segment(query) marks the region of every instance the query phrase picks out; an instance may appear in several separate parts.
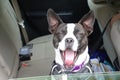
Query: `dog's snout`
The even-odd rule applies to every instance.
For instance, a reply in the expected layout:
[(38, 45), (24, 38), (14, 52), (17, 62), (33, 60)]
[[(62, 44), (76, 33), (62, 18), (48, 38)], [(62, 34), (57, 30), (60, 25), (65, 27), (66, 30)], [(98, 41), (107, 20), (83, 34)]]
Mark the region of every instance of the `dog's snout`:
[(68, 38), (64, 41), (67, 43), (73, 43), (75, 41), (71, 38)]

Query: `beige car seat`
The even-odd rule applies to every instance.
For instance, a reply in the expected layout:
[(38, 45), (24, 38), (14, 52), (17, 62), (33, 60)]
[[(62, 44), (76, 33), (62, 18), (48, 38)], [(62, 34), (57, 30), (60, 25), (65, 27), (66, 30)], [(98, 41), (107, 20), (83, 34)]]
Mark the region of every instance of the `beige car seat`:
[[(111, 17), (116, 13), (117, 9), (113, 7), (113, 6), (108, 3), (105, 2), (109, 0), (88, 0), (88, 4), (91, 10), (93, 10), (95, 14), (95, 16), (98, 22), (98, 24), (100, 28), (101, 32), (102, 32), (105, 27), (105, 26)], [(110, 27), (107, 27), (107, 29), (104, 34), (103, 37), (103, 44), (106, 51), (112, 63), (113, 63), (117, 56), (117, 54), (112, 43), (110, 35)]]
[[(52, 43), (52, 35), (49, 35), (37, 38), (29, 42), (28, 44), (33, 44), (33, 46), (32, 50), (33, 56), (32, 56), (30, 61), (28, 61), (24, 62), (28, 64), (28, 66), (25, 66), (20, 67), (19, 57), (19, 52), (21, 47), (22, 49), (22, 43), (19, 29), (16, 18), (16, 14), (15, 14), (13, 9), (9, 1), (10, 0), (0, 0), (0, 80), (6, 80), (12, 78), (21, 77), (27, 77), (38, 76), (49, 75), (49, 74), (51, 67), (52, 62), (54, 59), (54, 51)], [(18, 71), (19, 66), (20, 68)]]
[(120, 65), (120, 13), (119, 13), (115, 15), (114, 15), (111, 21), (111, 29), (110, 34), (113, 45), (118, 56), (118, 60)]

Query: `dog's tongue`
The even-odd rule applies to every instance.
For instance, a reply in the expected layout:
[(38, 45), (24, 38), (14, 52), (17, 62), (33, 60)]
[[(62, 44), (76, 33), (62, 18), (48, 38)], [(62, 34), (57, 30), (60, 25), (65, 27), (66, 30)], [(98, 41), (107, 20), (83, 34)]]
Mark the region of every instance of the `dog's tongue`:
[(66, 50), (65, 52), (64, 50), (64, 59), (65, 65), (69, 67), (73, 65), (74, 61), (75, 55), (74, 51), (70, 50)]

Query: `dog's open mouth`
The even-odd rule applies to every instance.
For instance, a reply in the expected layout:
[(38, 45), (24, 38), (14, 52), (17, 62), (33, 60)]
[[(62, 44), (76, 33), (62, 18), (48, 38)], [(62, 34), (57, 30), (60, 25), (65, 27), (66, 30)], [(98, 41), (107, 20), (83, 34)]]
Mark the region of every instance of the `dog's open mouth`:
[(74, 51), (70, 49), (66, 49), (65, 51), (61, 51), (62, 58), (64, 63), (65, 68), (67, 69), (71, 69), (74, 65), (75, 60), (76, 56), (76, 51)]

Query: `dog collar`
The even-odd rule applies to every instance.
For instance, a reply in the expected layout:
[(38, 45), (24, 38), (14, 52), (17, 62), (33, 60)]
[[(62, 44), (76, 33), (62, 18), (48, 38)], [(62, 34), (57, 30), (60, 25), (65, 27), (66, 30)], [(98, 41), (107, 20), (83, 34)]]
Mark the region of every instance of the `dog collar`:
[(75, 67), (72, 69), (72, 72), (79, 72), (77, 71), (81, 70), (81, 68), (86, 64), (84, 64), (87, 58), (87, 55), (85, 59), (80, 65), (73, 66)]

